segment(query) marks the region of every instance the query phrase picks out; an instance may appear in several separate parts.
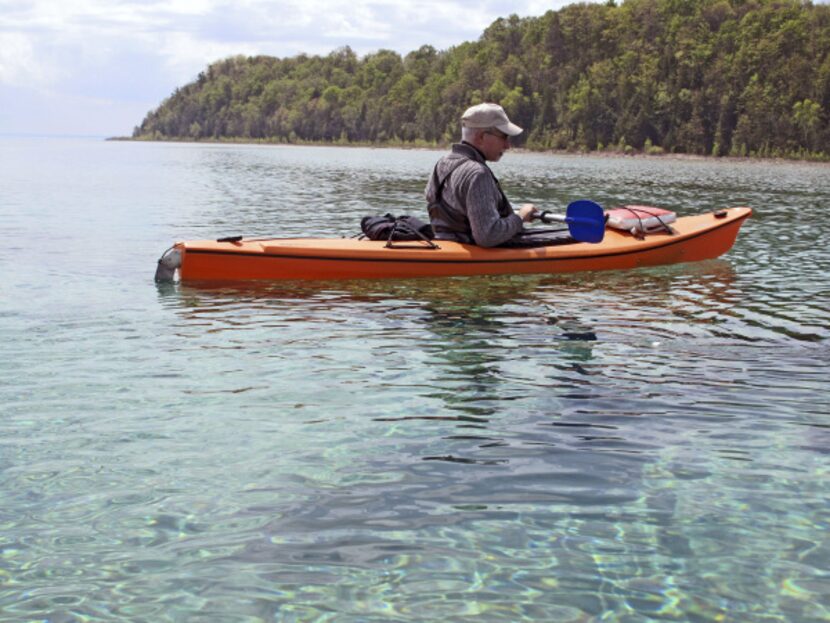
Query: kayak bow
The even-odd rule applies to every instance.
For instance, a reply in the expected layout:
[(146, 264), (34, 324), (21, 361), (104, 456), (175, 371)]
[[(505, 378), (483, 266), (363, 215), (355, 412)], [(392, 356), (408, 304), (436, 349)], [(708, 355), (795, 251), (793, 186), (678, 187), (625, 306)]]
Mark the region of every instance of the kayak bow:
[(220, 241), (203, 240), (178, 242), (161, 257), (156, 280), (169, 279), (178, 270), (182, 281), (295, 280), (332, 280), (546, 273), (632, 269), (641, 267), (699, 261), (719, 257), (732, 247), (742, 224), (753, 213), (749, 207), (735, 207), (715, 212), (677, 218), (669, 231), (638, 237), (628, 232), (608, 228), (602, 241), (594, 244), (585, 242), (533, 248), (487, 248), (447, 241), (437, 241), (437, 248), (412, 243), (387, 247), (385, 242), (347, 238), (293, 238), (259, 239), (231, 238)]

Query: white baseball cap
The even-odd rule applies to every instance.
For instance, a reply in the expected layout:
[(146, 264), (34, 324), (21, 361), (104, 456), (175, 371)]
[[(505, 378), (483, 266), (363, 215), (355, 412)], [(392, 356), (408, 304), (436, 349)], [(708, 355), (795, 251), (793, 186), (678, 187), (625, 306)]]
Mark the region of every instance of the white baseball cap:
[(462, 126), (472, 128), (495, 128), (501, 131), (508, 136), (517, 136), (523, 132), (522, 128), (510, 122), (505, 111), (501, 106), (494, 103), (483, 103), (471, 107), (466, 110), (462, 116)]

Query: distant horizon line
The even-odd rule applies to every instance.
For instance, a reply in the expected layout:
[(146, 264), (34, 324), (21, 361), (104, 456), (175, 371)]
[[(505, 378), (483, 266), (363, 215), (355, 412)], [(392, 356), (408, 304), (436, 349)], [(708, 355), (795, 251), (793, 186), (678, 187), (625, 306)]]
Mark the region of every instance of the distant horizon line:
[(74, 133), (70, 134), (52, 133), (22, 132), (12, 132), (0, 131), (0, 137), (7, 138), (79, 138), (98, 139), (105, 140), (113, 137), (106, 134), (82, 134)]

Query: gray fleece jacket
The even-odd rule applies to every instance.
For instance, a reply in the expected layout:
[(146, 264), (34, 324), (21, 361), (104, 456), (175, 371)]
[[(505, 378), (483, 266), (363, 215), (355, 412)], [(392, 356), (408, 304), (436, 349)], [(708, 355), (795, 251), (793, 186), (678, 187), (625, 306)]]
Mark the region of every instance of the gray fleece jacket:
[[(513, 210), (481, 153), (469, 143), (453, 144), (452, 152), (439, 160), (426, 188), (426, 198), (430, 206), (430, 217), (437, 239), (473, 243), (483, 247), (492, 247), (504, 243), (524, 229), (522, 220)], [(437, 191), (441, 181), (445, 179), (440, 198)]]

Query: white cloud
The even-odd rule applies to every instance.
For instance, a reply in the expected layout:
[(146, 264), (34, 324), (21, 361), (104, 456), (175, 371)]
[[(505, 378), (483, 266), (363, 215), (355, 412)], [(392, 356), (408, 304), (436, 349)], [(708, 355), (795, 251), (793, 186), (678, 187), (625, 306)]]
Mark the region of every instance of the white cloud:
[[(475, 38), (496, 18), (510, 14), (536, 15), (565, 4), (571, 0), (521, 0), (517, 2), (460, 0), (352, 0), (348, 3), (329, 0), (7, 0), (0, 0), (0, 93), (5, 101), (0, 108), (0, 132), (37, 132), (49, 126), (43, 117), (64, 101), (65, 133), (87, 133), (99, 122), (100, 134), (127, 134), (140, 120), (134, 112), (141, 105), (145, 113), (178, 87), (194, 79), (209, 63), (235, 54), (289, 56), (300, 54), (326, 54), (346, 44), (362, 55), (387, 47), (404, 54), (428, 43), (441, 50)], [(5, 103), (16, 97), (15, 106)], [(50, 113), (49, 124), (57, 122)]]
[(49, 67), (38, 62), (35, 53), (33, 40), (21, 33), (7, 32), (0, 32), (0, 84), (17, 85), (23, 85), (32, 81), (39, 82), (47, 82), (49, 78)]

